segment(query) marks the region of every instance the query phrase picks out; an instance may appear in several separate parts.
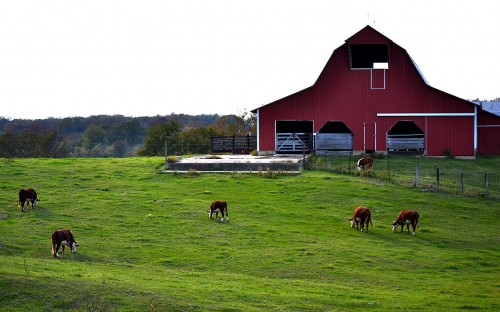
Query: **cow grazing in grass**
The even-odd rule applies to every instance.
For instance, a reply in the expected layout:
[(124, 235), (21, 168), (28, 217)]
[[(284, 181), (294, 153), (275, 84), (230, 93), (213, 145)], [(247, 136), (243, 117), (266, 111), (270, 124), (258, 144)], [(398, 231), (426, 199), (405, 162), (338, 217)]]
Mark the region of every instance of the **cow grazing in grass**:
[(371, 212), (369, 208), (361, 206), (357, 206), (354, 211), (353, 217), (347, 220), (351, 221), (351, 226), (353, 229), (355, 225), (357, 229), (361, 228), (361, 232), (365, 231), (364, 230), (364, 226), (366, 223), (366, 232), (368, 232), (368, 228), (370, 223), (373, 227), (373, 224), (371, 220)]
[(55, 257), (59, 257), (59, 253), (58, 252), (61, 245), (62, 247), (62, 252), (64, 253), (65, 246), (69, 246), (71, 249), (71, 253), (75, 253), (76, 251), (76, 247), (79, 246), (78, 242), (75, 240), (71, 231), (67, 229), (61, 229), (54, 231), (52, 235), (52, 253)]
[(20, 207), (24, 212), (24, 206), (26, 202), (26, 208), (30, 207), (29, 206), (30, 201), (31, 203), (32, 208), (38, 205), (39, 200), (37, 196), (37, 194), (35, 190), (31, 188), (27, 188), (25, 189), (21, 189), (19, 192), (19, 198), (18, 207)]
[(373, 166), (373, 161), (374, 163), (373, 157), (369, 156), (365, 157), (364, 157), (358, 160), (357, 165), (357, 170), (359, 171), (372, 168)]
[(218, 214), (220, 211), (221, 215), (221, 221), (223, 221), (225, 215), (227, 221), (229, 221), (228, 217), (227, 202), (223, 201), (219, 201), (217, 200), (213, 202), (212, 203), (209, 210), (208, 209), (209, 217), (211, 220), (215, 212), (215, 218), (217, 221), (218, 217)]
[(412, 236), (413, 235), (415, 235), (415, 231), (418, 224), (419, 219), (419, 215), (417, 211), (409, 210), (402, 210), (398, 215), (397, 219), (392, 223), (392, 227), (393, 231), (397, 230), (398, 226), (401, 226), (401, 232), (403, 232), (404, 226), (406, 224), (407, 228), (409, 234), (409, 226), (411, 223), (413, 230)]

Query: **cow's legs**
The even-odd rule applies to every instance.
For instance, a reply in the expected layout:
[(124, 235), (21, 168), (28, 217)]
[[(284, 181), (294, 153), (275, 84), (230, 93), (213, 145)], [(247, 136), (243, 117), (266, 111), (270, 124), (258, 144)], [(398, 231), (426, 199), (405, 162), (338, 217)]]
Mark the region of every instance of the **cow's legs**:
[(226, 221), (228, 221), (228, 214), (227, 210), (222, 210), (221, 213), (221, 223), (224, 219), (224, 214), (226, 218)]
[(58, 251), (61, 245), (60, 243), (57, 243), (56, 248), (54, 253), (54, 257), (58, 257), (57, 258), (59, 257)]

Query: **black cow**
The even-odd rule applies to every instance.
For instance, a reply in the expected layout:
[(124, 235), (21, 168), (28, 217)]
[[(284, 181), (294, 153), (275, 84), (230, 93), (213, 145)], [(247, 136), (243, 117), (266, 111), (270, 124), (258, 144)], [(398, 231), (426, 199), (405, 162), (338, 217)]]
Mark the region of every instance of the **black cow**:
[(31, 188), (27, 188), (25, 189), (21, 189), (19, 192), (19, 200), (18, 207), (21, 207), (22, 211), (24, 211), (24, 206), (26, 202), (26, 208), (30, 207), (29, 206), (30, 201), (33, 209), (38, 204), (39, 200), (37, 196), (37, 194), (35, 190)]

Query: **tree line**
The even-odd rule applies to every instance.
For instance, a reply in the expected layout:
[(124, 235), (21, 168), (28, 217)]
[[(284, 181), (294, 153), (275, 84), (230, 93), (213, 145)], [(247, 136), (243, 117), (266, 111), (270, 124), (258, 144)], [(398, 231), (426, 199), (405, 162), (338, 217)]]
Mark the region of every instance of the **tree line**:
[(237, 135), (243, 135), (249, 133), (255, 133), (255, 115), (244, 111), (241, 115), (198, 115), (174, 114), (150, 117), (127, 117), (120, 115), (101, 115), (86, 117), (53, 118), (34, 120), (16, 119), (12, 120), (0, 117), (0, 158), (35, 158), (39, 157), (52, 158), (81, 157), (123, 157), (164, 155), (164, 147), (166, 142), (169, 147), (169, 154), (189, 154), (208, 153), (210, 136)]

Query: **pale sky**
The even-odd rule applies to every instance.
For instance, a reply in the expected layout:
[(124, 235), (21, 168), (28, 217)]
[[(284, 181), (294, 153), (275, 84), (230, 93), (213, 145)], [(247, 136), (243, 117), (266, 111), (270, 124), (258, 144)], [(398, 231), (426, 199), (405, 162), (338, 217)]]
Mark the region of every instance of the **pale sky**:
[(80, 0), (10, 0), (0, 2), (0, 116), (9, 118), (38, 119), (97, 115), (152, 116), (174, 114), (235, 114), (254, 109), (306, 88), (314, 83), (333, 51), (366, 25), (370, 25), (405, 49), (415, 61), (431, 86), (465, 99), (492, 99), (500, 96), (500, 0), (404, 0), (368, 1), (222, 0)]

